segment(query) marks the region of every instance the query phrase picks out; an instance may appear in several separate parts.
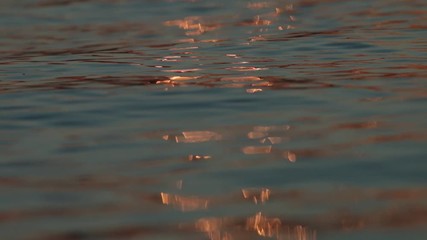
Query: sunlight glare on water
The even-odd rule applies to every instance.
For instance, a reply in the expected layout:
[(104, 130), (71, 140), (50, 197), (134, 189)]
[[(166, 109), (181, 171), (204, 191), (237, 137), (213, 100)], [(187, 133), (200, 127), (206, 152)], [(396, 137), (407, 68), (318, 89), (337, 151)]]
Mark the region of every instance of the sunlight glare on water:
[(427, 110), (427, 2), (423, 0), (266, 0), (262, 1), (136, 0), (3, 0), (0, 4), (0, 239), (54, 240), (87, 239), (198, 239), (221, 240), (256, 239), (304, 240), (335, 239), (427, 239)]

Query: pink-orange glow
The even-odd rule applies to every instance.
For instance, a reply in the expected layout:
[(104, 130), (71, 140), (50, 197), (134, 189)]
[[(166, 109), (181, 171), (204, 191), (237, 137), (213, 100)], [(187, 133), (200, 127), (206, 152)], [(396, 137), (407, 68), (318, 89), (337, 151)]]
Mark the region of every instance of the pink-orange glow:
[(268, 201), (269, 200), (271, 191), (270, 190), (266, 188), (261, 188), (263, 189), (242, 189), (242, 194), (245, 199), (253, 199), (254, 203), (256, 204), (260, 203), (264, 203)]
[(190, 161), (194, 161), (207, 160), (211, 159), (212, 157), (208, 155), (194, 155), (192, 154), (188, 156), (188, 160)]
[(197, 197), (186, 197), (178, 195), (171, 194), (165, 193), (161, 192), (163, 193), (160, 193), (163, 205), (170, 205), (179, 209), (183, 211), (192, 211), (202, 209), (207, 209), (209, 201), (208, 200)]
[(282, 224), (279, 218), (268, 218), (264, 216), (263, 216), (261, 212), (259, 212), (254, 216), (247, 219), (246, 224), (246, 229), (255, 231), (259, 236), (268, 237), (279, 237), (280, 228)]
[(242, 148), (242, 152), (245, 154), (266, 154), (271, 153), (272, 147), (270, 146), (247, 146)]

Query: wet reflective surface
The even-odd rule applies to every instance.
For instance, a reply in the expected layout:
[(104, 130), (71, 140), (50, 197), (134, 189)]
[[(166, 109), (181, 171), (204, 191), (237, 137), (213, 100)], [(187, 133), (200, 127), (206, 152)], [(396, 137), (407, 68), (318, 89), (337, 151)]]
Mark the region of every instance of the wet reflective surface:
[(152, 0), (18, 1), (5, 0), (0, 3), (0, 207), (0, 234), (2, 239), (205, 239), (213, 240), (260, 239), (304, 240), (325, 239), (427, 239), (427, 107), (427, 2), (419, 0), (342, 1), (334, 0), (253, 1)]

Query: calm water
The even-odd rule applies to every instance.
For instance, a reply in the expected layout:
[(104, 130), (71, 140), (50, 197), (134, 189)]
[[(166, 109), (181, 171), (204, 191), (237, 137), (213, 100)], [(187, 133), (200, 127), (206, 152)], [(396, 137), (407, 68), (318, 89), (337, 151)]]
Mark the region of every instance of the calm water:
[(427, 239), (427, 2), (423, 0), (299, 0), (289, 1), (121, 0), (2, 0), (0, 4), (0, 238), (37, 240), (138, 239), (197, 239), (220, 240), (261, 239), (301, 240), (336, 239)]

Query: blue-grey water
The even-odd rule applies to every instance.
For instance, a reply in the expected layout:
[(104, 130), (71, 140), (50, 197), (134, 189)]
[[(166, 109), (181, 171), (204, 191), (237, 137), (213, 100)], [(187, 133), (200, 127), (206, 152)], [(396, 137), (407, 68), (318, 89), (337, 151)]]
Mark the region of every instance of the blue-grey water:
[(180, 239), (236, 240), (245, 239), (317, 240), (326, 239), (427, 239), (427, 2), (423, 0), (267, 0), (261, 1), (153, 0), (2, 0), (0, 4), (0, 239), (57, 240), (126, 239)]

